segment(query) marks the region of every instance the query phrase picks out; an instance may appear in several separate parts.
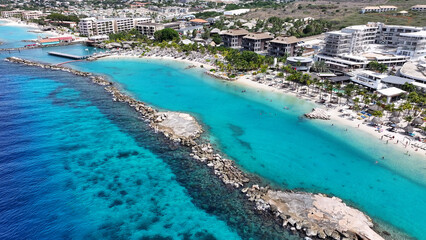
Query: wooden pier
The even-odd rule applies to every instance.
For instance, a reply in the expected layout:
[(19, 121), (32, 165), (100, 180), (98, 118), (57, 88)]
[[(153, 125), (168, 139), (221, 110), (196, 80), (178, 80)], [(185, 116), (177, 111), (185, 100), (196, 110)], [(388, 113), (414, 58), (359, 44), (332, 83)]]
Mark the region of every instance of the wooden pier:
[(90, 55), (82, 56), (80, 56), (69, 54), (57, 52), (48, 52), (49, 56), (50, 55), (61, 57), (67, 58), (75, 60), (81, 60), (86, 59), (90, 57)]

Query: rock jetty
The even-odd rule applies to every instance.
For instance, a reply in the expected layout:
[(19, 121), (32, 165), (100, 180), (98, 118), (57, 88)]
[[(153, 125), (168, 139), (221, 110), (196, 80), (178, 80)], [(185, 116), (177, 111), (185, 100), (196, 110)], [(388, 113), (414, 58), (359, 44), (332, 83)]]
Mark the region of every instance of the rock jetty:
[(334, 197), (328, 197), (322, 194), (315, 194), (303, 192), (277, 191), (271, 190), (267, 187), (261, 187), (254, 185), (250, 188), (245, 188), (241, 191), (245, 193), (249, 200), (255, 202), (257, 209), (263, 211), (269, 210), (280, 220), (282, 221), (282, 225), (296, 231), (303, 231), (308, 237), (317, 237), (323, 239), (348, 240), (366, 239), (373, 240), (384, 240), (382, 237), (372, 230), (373, 224), (371, 219), (363, 213), (346, 205), (341, 199)]
[(218, 79), (229, 81), (233, 81), (236, 80), (223, 75), (217, 73), (211, 72), (206, 71), (205, 74)]
[[(235, 164), (232, 160), (222, 157), (205, 139), (203, 143), (197, 143), (203, 130), (194, 117), (186, 113), (172, 112), (161, 112), (123, 93), (109, 81), (100, 76), (95, 76), (90, 73), (79, 71), (66, 67), (35, 62), (14, 57), (8, 57), (6, 61), (55, 70), (65, 71), (80, 76), (88, 77), (94, 83), (104, 87), (112, 96), (113, 101), (126, 103), (141, 115), (144, 119), (156, 132), (160, 132), (169, 139), (183, 146), (191, 147), (192, 152), (189, 156), (213, 169), (212, 172), (221, 179), (224, 184), (236, 188), (242, 188), (241, 192), (245, 194), (249, 201), (254, 202), (258, 211), (271, 211), (277, 219), (282, 222), (283, 227), (305, 234), (310, 237), (324, 239), (347, 240), (363, 239), (370, 240), (384, 240), (370, 228), (374, 225), (370, 218), (361, 212), (344, 204), (341, 199), (334, 197), (328, 197), (321, 194), (316, 194), (301, 192), (280, 191), (270, 190), (269, 186), (263, 187), (251, 184), (249, 178)], [(314, 109), (312, 113), (306, 114), (308, 118), (330, 119), (325, 111), (320, 109)]]
[(306, 118), (313, 119), (330, 120), (330, 116), (327, 112), (326, 110), (319, 108), (313, 108), (311, 112), (304, 115)]
[(240, 169), (236, 167), (233, 161), (222, 157), (222, 156), (214, 151), (210, 143), (206, 143), (208, 144), (204, 144), (193, 146), (191, 156), (198, 161), (206, 163), (210, 167), (214, 169), (214, 174), (218, 176), (225, 184), (228, 184), (236, 188), (242, 187), (246, 183), (250, 181)]

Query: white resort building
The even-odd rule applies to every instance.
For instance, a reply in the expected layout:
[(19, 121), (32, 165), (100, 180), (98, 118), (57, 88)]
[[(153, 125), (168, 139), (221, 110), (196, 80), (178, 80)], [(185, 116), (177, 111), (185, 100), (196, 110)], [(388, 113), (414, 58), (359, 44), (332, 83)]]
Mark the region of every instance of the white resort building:
[(327, 63), (331, 69), (344, 71), (365, 68), (369, 62), (374, 61), (385, 64), (389, 67), (402, 66), (405, 62), (411, 58), (417, 58), (426, 55), (426, 28), (404, 26), (386, 25), (382, 23), (370, 23), (366, 25), (360, 25), (348, 27), (341, 30), (326, 33), (325, 45), (321, 53), (315, 56), (316, 61), (323, 61)]
[(108, 35), (112, 33), (115, 33), (132, 30), (138, 24), (146, 23), (152, 20), (149, 18), (125, 18), (97, 19), (93, 17), (88, 18), (80, 19), (79, 26), (79, 30), (81, 34), (89, 37), (99, 35)]
[(401, 33), (398, 42), (397, 54), (407, 56), (409, 56), (413, 58), (421, 57), (422, 56), (426, 56), (426, 30), (423, 31), (407, 33)]

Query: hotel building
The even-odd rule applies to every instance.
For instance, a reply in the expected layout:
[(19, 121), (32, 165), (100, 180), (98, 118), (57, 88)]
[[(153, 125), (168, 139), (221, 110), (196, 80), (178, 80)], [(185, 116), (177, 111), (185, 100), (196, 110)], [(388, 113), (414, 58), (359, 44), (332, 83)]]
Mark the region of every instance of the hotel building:
[[(325, 45), (321, 53), (315, 56), (317, 61), (324, 61), (329, 65), (331, 69), (339, 70), (343, 70), (365, 68), (369, 62), (374, 61), (385, 64), (388, 66), (401, 66), (411, 57), (415, 58), (421, 56), (426, 55), (425, 44), (425, 31), (421, 28), (415, 27), (386, 25), (382, 23), (370, 23), (366, 25), (353, 26), (345, 28), (339, 31), (330, 32), (326, 34)], [(376, 47), (383, 46), (387, 49), (382, 51)]]
[(86, 36), (107, 35), (120, 32), (128, 31), (134, 28), (138, 24), (142, 24), (151, 21), (150, 18), (124, 18), (102, 19), (97, 19), (93, 17), (88, 18), (80, 19), (79, 26), (79, 30), (81, 34)]
[(278, 57), (287, 55), (290, 56), (294, 56), (297, 45), (300, 40), (293, 36), (289, 37), (277, 37), (269, 42), (269, 50), (268, 48), (269, 55)]
[(267, 51), (269, 42), (273, 39), (272, 35), (268, 33), (250, 33), (243, 37), (242, 42), (242, 46), (244, 50), (252, 51), (257, 53)]
[(407, 33), (401, 33), (398, 42), (397, 54), (406, 56), (410, 56), (412, 58), (417, 58), (422, 56), (426, 56), (426, 30), (423, 30), (423, 31)]
[(229, 30), (222, 34), (221, 35), (224, 46), (227, 47), (238, 49), (241, 48), (243, 40), (243, 37), (247, 35), (249, 33), (247, 30), (243, 29), (231, 29), (233, 30)]

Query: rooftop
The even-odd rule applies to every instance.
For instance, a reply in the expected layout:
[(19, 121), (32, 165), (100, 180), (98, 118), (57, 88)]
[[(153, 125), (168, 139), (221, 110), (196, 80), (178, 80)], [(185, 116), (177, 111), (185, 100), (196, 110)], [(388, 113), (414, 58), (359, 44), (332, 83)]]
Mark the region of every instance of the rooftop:
[(379, 93), (385, 96), (390, 97), (398, 96), (406, 92), (400, 89), (395, 87), (391, 87), (391, 88), (382, 89), (378, 90)]
[(275, 39), (271, 40), (272, 43), (276, 43), (289, 44), (298, 43), (300, 40), (293, 36), (289, 37), (285, 37), (279, 36), (281, 37), (276, 37)]
[(190, 22), (197, 23), (207, 23), (209, 22), (203, 19), (193, 19), (191, 20), (190, 21)]
[(247, 30), (243, 29), (231, 29), (233, 30), (229, 30), (223, 33), (225, 35), (236, 36), (240, 36), (247, 35), (249, 32)]
[(251, 33), (247, 34), (244, 38), (245, 39), (262, 40), (263, 39), (271, 39), (274, 37), (271, 34), (267, 33)]

